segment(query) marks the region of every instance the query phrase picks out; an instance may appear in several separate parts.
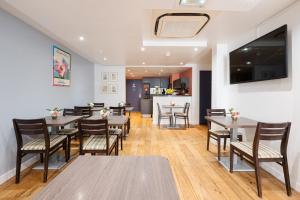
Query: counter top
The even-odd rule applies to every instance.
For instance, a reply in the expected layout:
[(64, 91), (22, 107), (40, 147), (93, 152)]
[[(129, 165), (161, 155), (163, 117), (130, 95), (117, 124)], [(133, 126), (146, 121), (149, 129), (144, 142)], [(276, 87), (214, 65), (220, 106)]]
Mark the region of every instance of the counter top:
[(193, 97), (190, 95), (153, 95), (153, 97)]

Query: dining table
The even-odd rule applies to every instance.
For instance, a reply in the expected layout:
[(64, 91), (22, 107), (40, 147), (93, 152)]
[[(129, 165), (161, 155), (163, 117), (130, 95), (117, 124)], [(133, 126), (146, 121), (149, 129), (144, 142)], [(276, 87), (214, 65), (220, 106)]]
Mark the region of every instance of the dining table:
[[(256, 128), (258, 122), (254, 120), (247, 118), (243, 117), (239, 117), (236, 119), (232, 119), (231, 116), (206, 116), (205, 119), (222, 127), (229, 130), (230, 132), (230, 141), (233, 142), (238, 141), (238, 129), (243, 128), (243, 129), (248, 128)], [(234, 156), (233, 171), (254, 171), (253, 167), (246, 162), (246, 161), (235, 155)], [(230, 168), (230, 157), (228, 156), (221, 156), (219, 163), (220, 162), (228, 171)]]
[(93, 156), (87, 155), (85, 156), (80, 156), (75, 160), (63, 171), (55, 178), (32, 199), (37, 200), (78, 200), (95, 200), (93, 199), (102, 200), (155, 200), (179, 200), (179, 197), (175, 182), (169, 162), (166, 158), (159, 156)]
[(177, 124), (174, 124), (174, 109), (183, 109), (184, 107), (183, 105), (179, 105), (173, 104), (175, 105), (169, 104), (171, 105), (162, 105), (162, 108), (167, 109), (169, 109), (171, 114), (172, 114), (172, 119), (171, 124), (167, 126), (167, 128), (172, 129), (177, 129), (181, 128), (179, 124), (175, 125)]
[[(46, 125), (51, 128), (51, 132), (50, 130), (49, 134), (57, 134), (57, 131), (58, 133), (60, 127), (65, 126), (78, 121), (79, 120), (83, 118), (83, 116), (59, 116), (55, 119), (54, 120), (51, 116), (45, 118), (46, 122)], [(51, 169), (59, 169), (63, 167), (66, 163), (65, 161), (65, 157), (60, 154), (57, 152), (56, 151), (55, 155), (50, 157), (49, 160), (48, 168)], [(43, 163), (37, 163), (33, 169), (43, 170), (44, 168), (44, 167)]]

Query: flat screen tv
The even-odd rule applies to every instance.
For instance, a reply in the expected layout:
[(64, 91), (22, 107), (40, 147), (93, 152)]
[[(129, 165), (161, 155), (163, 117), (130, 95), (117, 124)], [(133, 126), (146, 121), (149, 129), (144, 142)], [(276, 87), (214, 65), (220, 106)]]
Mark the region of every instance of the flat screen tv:
[(267, 80), (285, 78), (288, 76), (287, 67), (287, 24), (251, 42), (231, 52), (230, 53), (230, 83), (233, 84), (251, 82)]

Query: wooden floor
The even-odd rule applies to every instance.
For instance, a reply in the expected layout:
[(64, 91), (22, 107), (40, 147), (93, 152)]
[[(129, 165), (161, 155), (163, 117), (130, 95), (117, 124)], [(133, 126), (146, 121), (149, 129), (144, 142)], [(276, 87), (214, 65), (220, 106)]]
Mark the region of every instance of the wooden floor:
[[(152, 124), (152, 119), (142, 119), (138, 113), (131, 113), (132, 128), (129, 136), (124, 143), (124, 149), (120, 155), (158, 155), (166, 157), (170, 162), (176, 182), (179, 194), (181, 198), (186, 200), (201, 199), (213, 200), (214, 199), (227, 200), (241, 199), (245, 200), (252, 199), (259, 199), (256, 194), (255, 178), (254, 173), (235, 173), (231, 174), (218, 163), (215, 158), (216, 147), (211, 144), (211, 152), (206, 151), (206, 127), (201, 127), (191, 128), (187, 130), (172, 130), (160, 129)], [(46, 185), (42, 181), (42, 171), (28, 169), (22, 172), (21, 184), (16, 185), (13, 178), (0, 186), (0, 199), (30, 199)], [(284, 185), (270, 174), (263, 172), (262, 175), (263, 199), (277, 200), (284, 199), (300, 199), (300, 194), (293, 191), (292, 197), (287, 197)], [(60, 170), (50, 170), (49, 177), (49, 181), (64, 169)], [(73, 154), (78, 154), (78, 145), (75, 141), (72, 146), (73, 150)]]

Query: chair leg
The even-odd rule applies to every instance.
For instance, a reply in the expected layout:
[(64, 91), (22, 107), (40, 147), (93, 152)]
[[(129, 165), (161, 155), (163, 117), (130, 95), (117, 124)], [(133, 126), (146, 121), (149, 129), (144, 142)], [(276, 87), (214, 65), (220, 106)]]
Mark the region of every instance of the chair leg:
[(226, 146), (227, 138), (225, 136), (224, 140), (224, 144), (223, 148), (224, 152), (226, 150)]
[(230, 173), (234, 172), (233, 171), (233, 165), (234, 153), (234, 149), (231, 145), (230, 147)]
[(176, 120), (177, 118), (175, 116), (174, 121), (174, 125), (175, 127), (177, 123)]
[(65, 140), (64, 144), (63, 144), (65, 152), (65, 162), (68, 162), (70, 156), (70, 152), (68, 139), (67, 137), (67, 140)]
[(48, 168), (49, 153), (48, 151), (45, 152), (44, 165), (44, 173), (43, 182), (47, 182)]
[(210, 133), (208, 131), (207, 140), (207, 151), (209, 151), (209, 147), (210, 139)]
[(43, 153), (40, 153), (40, 162), (43, 163)]
[(262, 193), (261, 182), (260, 171), (259, 162), (257, 159), (254, 163), (255, 167), (256, 183), (258, 196), (261, 197), (262, 197)]
[(289, 172), (287, 158), (285, 157), (283, 162), (282, 163), (283, 170), (284, 174), (285, 182), (287, 193), (288, 196), (291, 196), (291, 193), (292, 195), (290, 182)]
[(71, 157), (71, 143), (72, 137), (70, 136), (69, 135), (67, 139), (67, 143), (68, 157), (68, 161)]
[(221, 147), (220, 141), (221, 143), (220, 138), (218, 138), (217, 141), (218, 155), (218, 160), (220, 161)]
[(158, 125), (160, 129), (160, 117), (158, 117)]
[(123, 150), (123, 138), (121, 134), (121, 150)]
[(116, 157), (118, 154), (119, 142), (118, 143), (119, 140), (117, 136), (117, 140), (115, 146), (115, 153)]
[(187, 120), (188, 128), (190, 128), (189, 119), (189, 117), (187, 117)]
[(185, 129), (187, 124), (186, 122), (186, 118), (184, 118), (185, 125)]
[(18, 184), (20, 180), (20, 175), (21, 165), (22, 155), (21, 151), (19, 151), (17, 152), (16, 165), (16, 176), (15, 183)]

